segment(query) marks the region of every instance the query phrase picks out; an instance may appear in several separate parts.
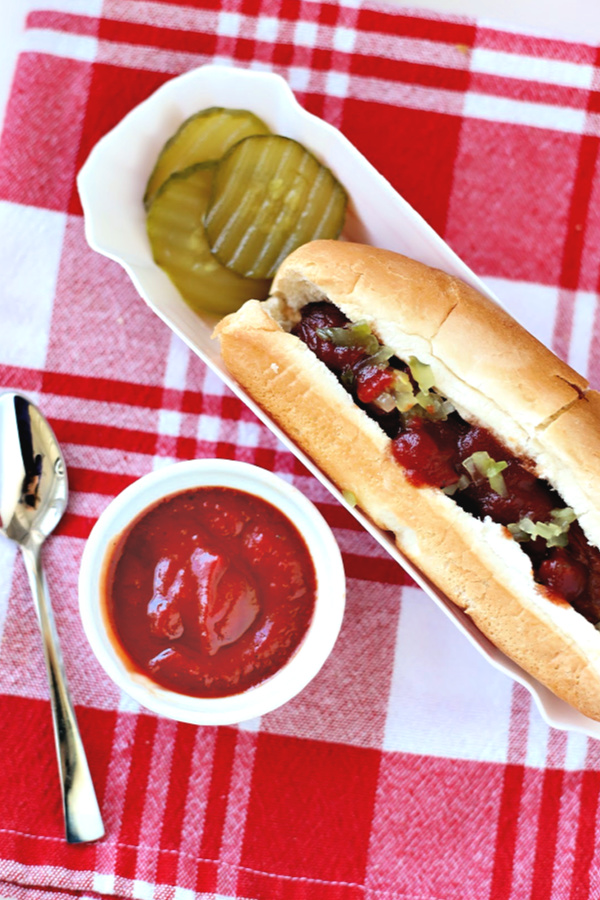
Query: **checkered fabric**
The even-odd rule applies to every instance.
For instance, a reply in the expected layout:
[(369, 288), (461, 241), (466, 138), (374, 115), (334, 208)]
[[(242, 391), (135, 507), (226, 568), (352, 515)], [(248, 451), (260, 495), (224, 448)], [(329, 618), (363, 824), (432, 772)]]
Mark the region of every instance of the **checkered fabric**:
[[(383, 550), (187, 347), (145, 307), (123, 270), (87, 247), (74, 176), (97, 140), (166, 79), (209, 61), (281, 73), (306, 108), (340, 128), (535, 334), (600, 387), (600, 319), (597, 306), (600, 272), (600, 48), (523, 34), (491, 24), (352, 0), (38, 0), (28, 16), (0, 146), (0, 386), (26, 392), (42, 406), (65, 450), (72, 490), (68, 512), (44, 553), (69, 680), (108, 832), (98, 845), (65, 845), (47, 689), (38, 631), (23, 568), (12, 545), (0, 541), (0, 896), (20, 900), (117, 896), (141, 900), (252, 898), (256, 900), (582, 900), (599, 896), (600, 743), (580, 734), (555, 731), (544, 723), (527, 692), (488, 664)], [(277, 472), (314, 500), (336, 532), (348, 576), (347, 609), (341, 636), (322, 672), (299, 696), (280, 710), (239, 727), (199, 728), (155, 717), (118, 692), (91, 655), (78, 617), (76, 581), (83, 544), (97, 516), (119, 491), (139, 476), (174, 460), (212, 456), (246, 460)]]

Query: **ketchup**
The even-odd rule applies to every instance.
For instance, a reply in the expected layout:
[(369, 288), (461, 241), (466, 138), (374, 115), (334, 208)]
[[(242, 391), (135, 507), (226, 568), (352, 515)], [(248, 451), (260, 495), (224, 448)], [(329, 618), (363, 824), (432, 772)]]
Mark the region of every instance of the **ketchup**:
[[(463, 464), (474, 453), (484, 451), (495, 461), (508, 463), (501, 475), (507, 490), (501, 494), (493, 489), (486, 477), (472, 479), (453, 494), (453, 499), (465, 510), (480, 519), (487, 517), (502, 525), (517, 523), (525, 517), (537, 522), (548, 522), (552, 511), (565, 505), (548, 483), (531, 473), (532, 464), (513, 455), (487, 429), (467, 423), (455, 411), (442, 420), (416, 414), (400, 415), (397, 410), (383, 414), (373, 401), (392, 383), (394, 371), (403, 371), (415, 384), (408, 367), (394, 356), (384, 365), (372, 365), (361, 347), (340, 347), (316, 333), (316, 328), (341, 327), (350, 322), (339, 309), (327, 301), (309, 304), (303, 308), (301, 321), (293, 330), (339, 378), (343, 385), (368, 415), (376, 420), (392, 440), (392, 455), (403, 467), (409, 481), (419, 487), (451, 488), (466, 471)], [(542, 538), (525, 541), (520, 545), (531, 560), (535, 578), (555, 599), (569, 602), (592, 623), (600, 622), (600, 551), (588, 543), (578, 523), (574, 521), (569, 528), (569, 541), (566, 547), (548, 547)]]
[(142, 673), (164, 688), (195, 697), (219, 697), (237, 694), (264, 681), (282, 667), (293, 654), (307, 632), (315, 607), (316, 579), (313, 562), (304, 541), (293, 524), (271, 504), (248, 493), (224, 487), (202, 487), (171, 495), (145, 510), (121, 536), (109, 560), (105, 576), (105, 611), (116, 646), (129, 669)]

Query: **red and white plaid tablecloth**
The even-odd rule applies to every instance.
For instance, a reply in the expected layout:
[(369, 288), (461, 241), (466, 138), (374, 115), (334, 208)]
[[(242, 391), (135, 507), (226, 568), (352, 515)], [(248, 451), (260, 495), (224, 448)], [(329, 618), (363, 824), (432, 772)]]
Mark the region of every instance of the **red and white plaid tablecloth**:
[[(600, 319), (597, 308), (600, 272), (600, 48), (511, 32), (486, 23), (382, 6), (366, 0), (104, 0), (38, 0), (28, 16), (0, 147), (0, 386), (27, 392), (42, 405), (65, 449), (72, 492), (68, 511), (44, 556), (68, 673), (108, 832), (98, 845), (65, 845), (47, 689), (35, 616), (21, 562), (11, 544), (0, 543), (0, 896), (20, 900), (119, 896), (141, 900), (236, 898), (311, 900), (547, 900), (581, 900), (600, 896), (599, 842), (600, 742), (545, 726), (527, 692), (488, 664), (407, 576), (196, 357), (146, 308), (121, 268), (87, 248), (74, 176), (97, 140), (166, 79), (205, 62), (265, 68), (284, 75), (303, 106), (339, 127), (489, 285), (522, 322), (600, 387)], [(112, 497), (137, 477), (172, 460), (214, 456), (241, 459), (272, 469), (299, 486), (323, 510), (341, 546), (348, 578), (347, 612), (339, 642), (321, 673), (299, 697), (280, 710), (241, 727), (199, 728), (157, 718), (120, 694), (96, 663), (85, 641), (77, 609), (78, 564), (90, 526)]]

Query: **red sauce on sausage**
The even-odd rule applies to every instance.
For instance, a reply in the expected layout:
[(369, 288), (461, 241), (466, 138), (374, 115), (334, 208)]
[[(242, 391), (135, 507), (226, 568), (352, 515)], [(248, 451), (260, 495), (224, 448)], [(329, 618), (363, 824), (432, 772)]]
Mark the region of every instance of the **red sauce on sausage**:
[[(371, 365), (366, 351), (359, 347), (334, 347), (332, 342), (316, 334), (316, 328), (341, 327), (349, 321), (339, 309), (327, 301), (308, 304), (303, 308), (301, 320), (293, 330), (339, 378), (343, 385), (370, 417), (375, 418), (391, 439), (393, 457), (403, 466), (408, 480), (417, 486), (445, 488), (455, 484), (464, 472), (463, 462), (475, 452), (486, 451), (492, 459), (509, 463), (502, 473), (507, 490), (505, 497), (493, 490), (487, 479), (473, 480), (452, 497), (463, 508), (477, 518), (489, 517), (501, 525), (516, 523), (525, 517), (542, 522), (548, 521), (552, 510), (563, 507), (563, 501), (548, 483), (532, 474), (530, 461), (517, 458), (486, 429), (466, 422), (455, 411), (444, 420), (435, 421), (419, 415), (402, 416), (397, 410), (384, 414), (373, 402), (391, 381), (395, 370), (402, 370), (412, 379), (409, 368), (394, 356), (385, 367)], [(521, 547), (530, 558), (536, 580), (546, 588), (548, 596), (568, 602), (593, 623), (600, 621), (600, 551), (588, 543), (578, 523), (574, 521), (569, 528), (568, 546), (548, 548), (542, 538), (522, 542)]]
[(117, 648), (129, 669), (145, 674), (164, 688), (195, 697), (219, 697), (237, 694), (269, 678), (289, 660), (307, 632), (315, 607), (316, 579), (313, 561), (301, 535), (288, 518), (266, 501), (245, 492), (223, 487), (202, 487), (171, 495), (145, 510), (118, 540), (105, 571), (105, 611)]

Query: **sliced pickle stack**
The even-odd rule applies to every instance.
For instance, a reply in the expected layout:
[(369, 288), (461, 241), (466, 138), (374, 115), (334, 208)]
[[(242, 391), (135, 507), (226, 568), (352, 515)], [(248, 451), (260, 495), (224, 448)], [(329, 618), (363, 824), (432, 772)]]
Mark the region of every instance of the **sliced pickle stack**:
[(175, 172), (183, 170), (196, 163), (219, 160), (228, 149), (240, 140), (251, 135), (270, 135), (270, 130), (263, 121), (249, 111), (215, 107), (197, 113), (188, 118), (165, 144), (159, 156), (148, 182), (143, 201), (148, 208), (161, 185)]
[(196, 310), (224, 314), (234, 311), (247, 299), (264, 299), (268, 294), (270, 281), (243, 278), (222, 265), (210, 251), (203, 223), (210, 194), (214, 168), (214, 163), (200, 163), (170, 177), (160, 189), (151, 206), (147, 218), (147, 228), (156, 263), (167, 273), (187, 303)]
[(298, 142), (279, 135), (251, 137), (236, 143), (217, 164), (212, 196), (206, 219), (207, 234), (213, 253), (227, 266), (242, 275), (254, 278), (272, 278), (280, 263), (290, 252), (308, 241), (320, 238), (336, 238), (340, 232), (345, 218), (346, 194), (331, 172)]
[(144, 198), (147, 210), (147, 230), (155, 262), (166, 272), (186, 302), (196, 311), (223, 314), (237, 310), (248, 298), (263, 299), (268, 295), (271, 280), (281, 261), (300, 245), (316, 238), (337, 238), (343, 226), (347, 200), (345, 191), (330, 171), (297, 141), (270, 133), (266, 125), (248, 111), (212, 108), (190, 116), (164, 146), (148, 182)]

